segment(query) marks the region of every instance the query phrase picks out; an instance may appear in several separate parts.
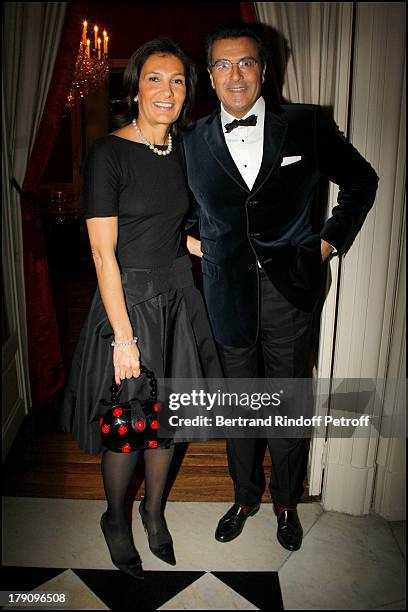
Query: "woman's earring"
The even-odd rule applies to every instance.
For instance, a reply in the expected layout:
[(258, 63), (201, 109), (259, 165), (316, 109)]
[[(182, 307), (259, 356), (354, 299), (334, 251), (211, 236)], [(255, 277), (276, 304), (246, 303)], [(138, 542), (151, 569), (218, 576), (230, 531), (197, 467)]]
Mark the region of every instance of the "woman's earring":
[(137, 95), (134, 99), (134, 103), (135, 101), (137, 104), (138, 100), (138, 96)]

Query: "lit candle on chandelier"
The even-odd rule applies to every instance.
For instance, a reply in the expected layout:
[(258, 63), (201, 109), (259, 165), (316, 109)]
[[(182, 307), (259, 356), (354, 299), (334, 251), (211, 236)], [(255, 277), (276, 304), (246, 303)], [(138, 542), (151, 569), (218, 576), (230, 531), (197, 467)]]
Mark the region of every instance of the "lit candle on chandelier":
[(90, 39), (87, 39), (86, 43), (87, 47), (87, 49), (86, 53), (88, 58), (90, 58)]
[(94, 27), (94, 47), (96, 50), (97, 46), (98, 32), (98, 27), (96, 24)]
[(106, 54), (106, 43), (107, 33), (105, 29), (103, 32), (104, 43), (103, 41), (103, 53)]
[(87, 23), (86, 19), (83, 23), (82, 43), (85, 44), (86, 44), (87, 38)]
[(99, 37), (97, 42), (98, 56), (99, 61), (101, 58), (101, 40)]
[(107, 35), (104, 41), (105, 47), (106, 50), (104, 51), (107, 57), (108, 53), (108, 44), (109, 38)]

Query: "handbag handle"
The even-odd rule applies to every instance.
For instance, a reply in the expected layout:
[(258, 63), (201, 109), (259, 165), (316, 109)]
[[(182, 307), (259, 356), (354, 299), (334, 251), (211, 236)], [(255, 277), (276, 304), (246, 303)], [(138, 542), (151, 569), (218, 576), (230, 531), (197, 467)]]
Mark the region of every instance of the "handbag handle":
[[(153, 401), (157, 401), (157, 381), (153, 371), (148, 369), (145, 365), (141, 365), (140, 370), (141, 374), (144, 374), (149, 380), (151, 390), (149, 399)], [(111, 394), (111, 399), (113, 404), (119, 402), (119, 397), (121, 392), (123, 388), (123, 382), (119, 385), (116, 384), (114, 376), (112, 379)]]

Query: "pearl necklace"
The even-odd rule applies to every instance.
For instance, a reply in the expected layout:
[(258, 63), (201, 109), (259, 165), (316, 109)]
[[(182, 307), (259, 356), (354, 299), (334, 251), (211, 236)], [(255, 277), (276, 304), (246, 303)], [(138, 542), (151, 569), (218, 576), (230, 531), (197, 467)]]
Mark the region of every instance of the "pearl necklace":
[(152, 144), (147, 140), (140, 129), (137, 124), (136, 119), (133, 119), (132, 122), (133, 126), (137, 131), (145, 144), (155, 153), (158, 155), (165, 156), (170, 154), (172, 150), (172, 137), (169, 132), (168, 139), (167, 149), (165, 150), (158, 149)]

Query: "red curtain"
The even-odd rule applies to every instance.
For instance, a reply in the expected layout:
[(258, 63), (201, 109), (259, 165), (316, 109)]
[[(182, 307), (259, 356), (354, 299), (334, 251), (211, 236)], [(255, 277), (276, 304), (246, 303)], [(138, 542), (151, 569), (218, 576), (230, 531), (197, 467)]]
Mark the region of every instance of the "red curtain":
[(246, 22), (247, 23), (256, 23), (257, 21), (257, 17), (254, 3), (252, 2), (240, 2), (240, 11), (242, 20)]
[(86, 6), (80, 2), (68, 3), (64, 26), (50, 86), (39, 129), (27, 167), (21, 194), (22, 223), (28, 345), (29, 369), (33, 409), (44, 405), (56, 398), (64, 383), (64, 373), (58, 327), (49, 276), (42, 221), (36, 198), (36, 190), (50, 158), (58, 133), (64, 110), (66, 97), (72, 80), (81, 32), (81, 24)]

